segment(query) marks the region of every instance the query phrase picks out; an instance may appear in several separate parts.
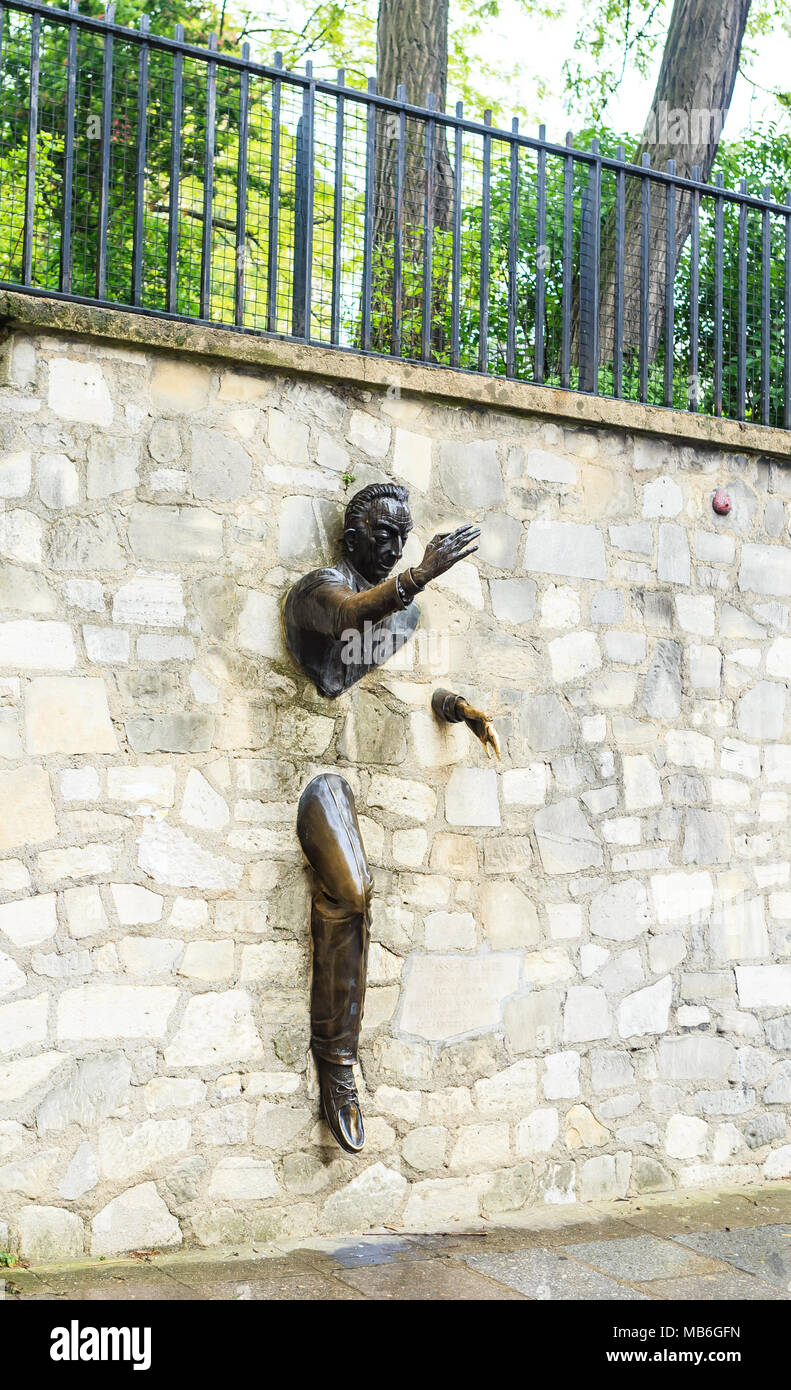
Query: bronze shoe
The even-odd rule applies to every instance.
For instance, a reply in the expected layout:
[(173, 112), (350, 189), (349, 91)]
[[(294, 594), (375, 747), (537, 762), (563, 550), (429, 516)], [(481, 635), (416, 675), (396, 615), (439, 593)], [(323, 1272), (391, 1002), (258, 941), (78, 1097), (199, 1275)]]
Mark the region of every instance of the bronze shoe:
[(362, 1116), (352, 1066), (333, 1064), (319, 1058), (318, 1064), (323, 1115), (337, 1143), (347, 1152), (355, 1154), (362, 1150), (365, 1140)]

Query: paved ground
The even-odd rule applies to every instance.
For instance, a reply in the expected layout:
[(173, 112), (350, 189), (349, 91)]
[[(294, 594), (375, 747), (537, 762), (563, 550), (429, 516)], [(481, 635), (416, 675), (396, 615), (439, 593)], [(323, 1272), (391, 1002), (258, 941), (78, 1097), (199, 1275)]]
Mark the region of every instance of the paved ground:
[(374, 1235), (169, 1254), (151, 1252), (129, 1259), (21, 1267), (5, 1270), (5, 1298), (45, 1300), (525, 1300), (791, 1300), (791, 1181), (738, 1190), (693, 1192), (574, 1207), (544, 1207), (504, 1219), (502, 1224), (481, 1223), (481, 1229), (422, 1235)]

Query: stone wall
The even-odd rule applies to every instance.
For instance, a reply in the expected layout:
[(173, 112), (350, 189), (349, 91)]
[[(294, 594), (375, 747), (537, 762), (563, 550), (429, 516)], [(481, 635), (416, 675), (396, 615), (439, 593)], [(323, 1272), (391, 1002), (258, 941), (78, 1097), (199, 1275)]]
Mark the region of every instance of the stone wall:
[[(524, 1207), (791, 1175), (791, 886), (787, 821), (791, 777), (789, 460), (736, 452), (409, 393), (410, 368), (386, 391), (232, 363), (26, 327), (7, 340), (0, 430), (0, 1242), (33, 1258), (358, 1231), (380, 1226), (421, 1231)], [(483, 525), (480, 550), (422, 596), (421, 638), (395, 663), (334, 703), (320, 698), (291, 665), (280, 635), (280, 602), (294, 577), (334, 554), (344, 502), (362, 484), (390, 477), (409, 485), (416, 527), (406, 562), (433, 532), (473, 518)], [(339, 769), (354, 787), (377, 887), (361, 1065), (367, 1148), (358, 1160), (342, 1155), (320, 1123), (308, 1042), (308, 881), (293, 827), (300, 789), (320, 769)], [(495, 767), (463, 727), (438, 727), (428, 701), (442, 683), (496, 712), (504, 759)], [(727, 487), (734, 509), (719, 519), (710, 506), (714, 487)]]

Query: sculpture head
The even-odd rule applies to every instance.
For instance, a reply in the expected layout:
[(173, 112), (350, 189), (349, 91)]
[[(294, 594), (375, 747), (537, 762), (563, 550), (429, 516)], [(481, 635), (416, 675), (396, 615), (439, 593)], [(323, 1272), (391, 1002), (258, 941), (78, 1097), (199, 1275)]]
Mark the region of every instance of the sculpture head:
[(343, 536), (345, 549), (356, 570), (372, 584), (382, 583), (400, 559), (408, 535), (413, 525), (408, 503), (408, 490), (402, 486), (394, 483), (370, 484), (357, 492), (346, 507)]

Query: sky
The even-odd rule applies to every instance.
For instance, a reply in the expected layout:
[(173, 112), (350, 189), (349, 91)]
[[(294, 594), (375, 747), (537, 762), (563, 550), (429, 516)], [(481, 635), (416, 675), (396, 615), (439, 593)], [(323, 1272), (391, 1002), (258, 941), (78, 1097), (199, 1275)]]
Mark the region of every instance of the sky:
[[(575, 31), (582, 8), (581, 0), (565, 0), (564, 13), (553, 20), (528, 19), (520, 10), (516, 0), (501, 0), (501, 15), (490, 22), (480, 40), (482, 60), (496, 69), (507, 53), (511, 62), (516, 52), (520, 74), (498, 82), (497, 96), (506, 111), (517, 93), (518, 105), (546, 125), (549, 139), (561, 139), (575, 121), (564, 108), (562, 66), (569, 53), (569, 35)], [(606, 113), (607, 124), (614, 129), (636, 132), (642, 128), (649, 109), (661, 60), (661, 50), (658, 46), (649, 79), (629, 68)], [(788, 89), (791, 84), (791, 34), (785, 29), (755, 41), (758, 60), (750, 70), (753, 80), (759, 80), (762, 86)], [(768, 114), (778, 115), (778, 103), (751, 85), (739, 74), (724, 133), (731, 140), (757, 124)], [(548, 87), (543, 97), (536, 97), (536, 82), (540, 77)]]
[[(558, 15), (550, 20), (527, 17), (516, 0), (500, 0), (500, 16), (488, 20), (476, 44), (482, 63), (495, 71), (493, 76), (476, 81), (476, 88), (485, 89), (492, 104), (499, 104), (505, 117), (519, 113), (523, 130), (544, 122), (549, 138), (562, 142), (568, 128), (578, 130), (584, 122), (582, 112), (566, 111), (563, 100), (563, 62), (570, 54), (570, 37), (577, 31), (583, 0), (557, 0)], [(653, 70), (644, 78), (629, 67), (605, 114), (609, 128), (638, 134), (648, 113), (661, 58), (661, 45), (657, 47)], [(791, 26), (756, 41), (758, 59), (750, 74), (764, 86), (787, 90), (791, 82)], [(731, 139), (781, 112), (777, 102), (752, 86), (741, 74), (737, 79), (734, 96), (725, 129), (725, 137)], [(308, 0), (242, 0), (244, 8), (250, 7), (271, 22), (275, 17), (293, 27), (300, 27), (313, 8)], [(357, 0), (360, 6), (375, 23), (376, 0)], [(329, 75), (331, 68), (316, 52), (314, 61), (317, 72)], [(447, 104), (451, 105), (461, 95), (450, 87)], [(475, 118), (483, 113), (471, 110), (467, 113)], [(450, 3), (452, 28), (454, 3)]]

